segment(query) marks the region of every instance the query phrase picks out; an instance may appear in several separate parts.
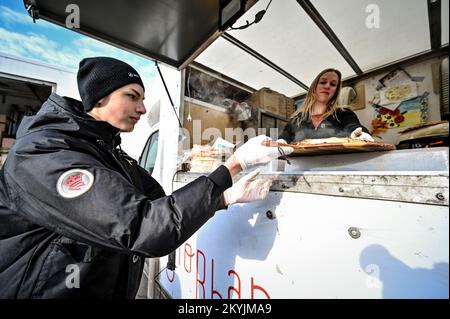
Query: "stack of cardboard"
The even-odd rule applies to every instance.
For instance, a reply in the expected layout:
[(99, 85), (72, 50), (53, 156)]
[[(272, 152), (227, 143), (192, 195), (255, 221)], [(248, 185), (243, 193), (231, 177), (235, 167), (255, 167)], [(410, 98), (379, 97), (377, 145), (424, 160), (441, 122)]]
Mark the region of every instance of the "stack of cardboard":
[(278, 111), (277, 115), (281, 115), (282, 117), (286, 117), (286, 115), (287, 97), (281, 94), (279, 96), (279, 104)]
[(286, 118), (290, 118), (295, 111), (295, 104), (294, 99), (290, 98), (286, 98)]
[(279, 103), (279, 110), (278, 114), (287, 119), (294, 113), (295, 109), (295, 104), (293, 99), (285, 96), (284, 95), (280, 95)]
[(279, 93), (268, 88), (263, 88), (250, 95), (247, 101), (250, 105), (254, 106), (274, 114), (279, 114), (280, 95)]
[(273, 114), (281, 116), (287, 119), (294, 111), (294, 99), (289, 98), (282, 94), (272, 90), (268, 88), (263, 88), (250, 95), (246, 102), (254, 107), (256, 107)]
[(2, 151), (9, 151), (9, 150), (15, 142), (17, 140), (14, 138), (9, 138), (3, 137), (2, 140), (1, 145)]

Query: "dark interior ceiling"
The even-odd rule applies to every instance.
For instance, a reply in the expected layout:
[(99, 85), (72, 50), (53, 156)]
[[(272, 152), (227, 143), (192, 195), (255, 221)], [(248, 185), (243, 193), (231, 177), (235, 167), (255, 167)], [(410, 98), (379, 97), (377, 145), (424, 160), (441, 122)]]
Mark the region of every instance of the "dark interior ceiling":
[(80, 28), (73, 30), (90, 36), (118, 47), (152, 58), (169, 65), (178, 68), (184, 65), (197, 50), (215, 35), (219, 36), (218, 30), (219, 20), (219, 0), (184, 0), (180, 1), (168, 0), (135, 0), (131, 1), (121, 0), (100, 1), (84, 0), (25, 0), (29, 10), (34, 12), (36, 18), (42, 18), (51, 22), (64, 26), (66, 19), (72, 11), (66, 12), (68, 4), (75, 4), (79, 7)]

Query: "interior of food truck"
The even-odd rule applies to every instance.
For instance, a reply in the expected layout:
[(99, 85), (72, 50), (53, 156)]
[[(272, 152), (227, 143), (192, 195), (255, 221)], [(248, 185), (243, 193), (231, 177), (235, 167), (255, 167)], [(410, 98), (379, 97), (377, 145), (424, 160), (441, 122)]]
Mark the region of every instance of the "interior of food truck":
[[(448, 1), (415, 0), (408, 2), (390, 2), (352, 1), (336, 2), (323, 0), (311, 1), (211, 1), (206, 5), (201, 1), (135, 1), (131, 6), (122, 6), (120, 1), (109, 1), (106, 9), (103, 3), (82, 0), (77, 2), (81, 12), (80, 27), (73, 30), (158, 61), (169, 66), (185, 71), (185, 93), (183, 126), (190, 128), (192, 119), (197, 119), (209, 126), (255, 127), (282, 129), (291, 115), (301, 104), (314, 77), (322, 70), (328, 67), (337, 68), (342, 74), (343, 86), (341, 102), (355, 111), (362, 123), (384, 142), (396, 144), (404, 128), (448, 120)], [(385, 102), (379, 94), (394, 88), (399, 79), (413, 85), (413, 94), (403, 98), (424, 97), (419, 103), (428, 103), (421, 111), (421, 120), (411, 112), (404, 123), (387, 120), (382, 112), (394, 111), (382, 107)], [(65, 9), (70, 1), (40, 1), (25, 1), (29, 14), (36, 19), (45, 19), (64, 26), (67, 15)], [(398, 80), (393, 82), (386, 79), (389, 74)], [(401, 98), (387, 102), (401, 103)]]
[[(224, 159), (224, 153), (244, 142), (252, 134), (266, 134), (275, 140), (304, 101), (313, 79), (324, 69), (335, 68), (342, 72), (342, 89), (338, 105), (352, 109), (375, 141), (349, 146), (344, 141), (328, 140), (321, 144), (294, 142), (296, 158), (289, 157), (270, 164), (263, 172), (275, 178), (267, 202), (230, 209), (231, 222), (221, 224), (221, 214), (193, 239), (178, 250), (176, 263), (181, 271), (175, 274), (156, 263), (145, 270), (150, 283), (165, 269), (168, 277), (160, 277), (158, 291), (168, 297), (198, 298), (197, 289), (190, 286), (201, 277), (191, 278), (195, 273), (183, 273), (181, 257), (203, 255), (203, 269), (215, 269), (227, 275), (214, 287), (228, 293), (229, 268), (246, 277), (247, 287), (267, 287), (267, 296), (286, 298), (370, 298), (387, 297), (396, 298), (429, 296), (424, 289), (406, 289), (415, 278), (412, 272), (402, 277), (404, 270), (393, 256), (411, 265), (433, 269), (433, 262), (446, 264), (446, 271), (430, 270), (425, 282), (441, 283), (442, 275), (447, 281), (447, 287), (429, 290), (441, 297), (448, 296), (448, 240), (443, 240), (442, 248), (434, 244), (436, 239), (448, 238), (448, 60), (449, 0), (372, 1), (368, 0), (268, 0), (172, 1), (166, 0), (122, 2), (118, 0), (105, 2), (84, 0), (24, 0), (25, 6), (32, 19), (44, 19), (65, 27), (68, 4), (76, 2), (82, 13), (79, 26), (75, 31), (143, 56), (181, 72), (181, 97), (173, 96), (169, 81), (162, 81), (175, 114), (185, 136), (194, 137), (188, 140), (190, 171), (184, 165), (164, 174), (169, 190), (173, 190), (210, 171)], [(144, 168), (154, 170), (158, 149), (168, 128), (160, 124), (150, 134), (141, 157)], [(385, 285), (393, 287), (394, 293), (366, 288), (367, 268), (376, 262), (392, 272)], [(299, 202), (316, 209), (314, 214), (298, 210)], [(337, 269), (346, 275), (326, 276)], [(222, 236), (228, 236), (231, 242), (224, 244)], [(393, 258), (372, 259), (383, 254)], [(423, 216), (427, 219), (427, 228), (421, 224)], [(286, 254), (286, 246), (296, 253)], [(171, 107), (158, 101), (158, 107)], [(426, 260), (419, 254), (427, 250)], [(163, 159), (168, 161), (169, 153), (164, 153)], [(189, 251), (195, 245), (202, 250)], [(254, 297), (252, 290), (245, 297)], [(256, 277), (263, 283), (254, 284)]]

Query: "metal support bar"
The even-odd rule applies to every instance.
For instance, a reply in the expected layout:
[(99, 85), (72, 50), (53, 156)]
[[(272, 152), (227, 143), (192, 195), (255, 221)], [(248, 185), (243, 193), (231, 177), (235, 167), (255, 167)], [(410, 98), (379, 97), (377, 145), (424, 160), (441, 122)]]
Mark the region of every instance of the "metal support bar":
[(273, 69), (281, 74), (307, 91), (309, 89), (308, 86), (283, 69), (266, 58), (240, 41), (229, 34), (225, 32), (222, 36), (223, 38), (241, 49), (254, 57)]
[(337, 50), (352, 68), (358, 76), (363, 73), (363, 72), (338, 38), (331, 28), (326, 22), (317, 10), (311, 3), (309, 0), (297, 0), (298, 3), (305, 11), (334, 46)]
[(432, 50), (441, 48), (441, 0), (428, 0), (427, 3), (429, 23), (430, 41)]
[(196, 61), (193, 61), (189, 66), (193, 68), (209, 75), (215, 78), (230, 84), (241, 89), (250, 93), (255, 93), (256, 89), (249, 86), (227, 76), (204, 65)]
[(180, 128), (184, 128), (183, 127), (181, 123), (178, 115), (175, 109), (174, 103), (173, 102), (169, 91), (165, 82), (164, 78), (160, 69), (157, 61), (155, 61), (155, 65), (157, 68), (159, 74), (161, 78), (165, 89), (170, 102), (176, 117), (178, 117), (177, 118), (179, 125)]
[(25, 9), (26, 9), (29, 15), (33, 20), (33, 23), (35, 23), (35, 20), (39, 19), (39, 9), (34, 2), (35, 1), (30, 1), (32, 3), (26, 3), (29, 2), (25, 0), (23, 1), (24, 3)]
[(376, 75), (384, 72), (388, 72), (395, 68), (400, 67), (405, 67), (417, 63), (430, 59), (438, 57), (446, 56), (449, 52), (449, 48), (448, 44), (437, 49), (419, 53), (415, 55), (411, 56), (391, 62), (373, 69), (368, 70), (362, 75), (349, 78), (343, 80), (343, 84), (348, 85), (356, 82)]
[[(449, 45), (447, 44), (442, 47), (437, 49), (424, 52), (411, 56), (394, 61), (366, 71), (365, 70), (364, 74), (353, 76), (342, 80), (343, 86), (350, 86), (359, 81), (375, 76), (379, 75), (384, 72), (388, 72), (398, 67), (402, 67), (404, 68), (410, 65), (438, 57), (448, 56), (449, 52)], [(294, 98), (295, 101), (301, 100), (306, 97), (306, 92), (295, 97)]]

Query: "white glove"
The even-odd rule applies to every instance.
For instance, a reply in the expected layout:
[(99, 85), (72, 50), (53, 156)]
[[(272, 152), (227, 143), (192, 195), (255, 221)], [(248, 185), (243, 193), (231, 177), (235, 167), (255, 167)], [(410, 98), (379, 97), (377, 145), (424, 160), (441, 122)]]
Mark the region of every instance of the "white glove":
[(288, 144), (286, 140), (283, 139), (280, 139), (276, 140), (277, 143)]
[(350, 136), (352, 138), (360, 139), (362, 140), (374, 142), (374, 140), (370, 134), (363, 132), (361, 127), (359, 127), (353, 131)]
[(266, 197), (272, 184), (272, 179), (255, 179), (261, 170), (257, 169), (243, 177), (238, 181), (231, 187), (226, 190), (223, 194), (225, 204), (230, 205), (236, 203), (245, 203), (263, 199)]
[[(278, 147), (271, 147), (261, 145), (265, 141), (271, 141), (271, 139), (265, 135), (260, 135), (250, 139), (244, 144), (236, 150), (234, 154), (239, 163), (243, 170), (255, 165), (264, 164), (282, 155), (278, 149)], [(295, 150), (291, 147), (280, 147), (283, 151), (285, 156), (291, 153)]]

